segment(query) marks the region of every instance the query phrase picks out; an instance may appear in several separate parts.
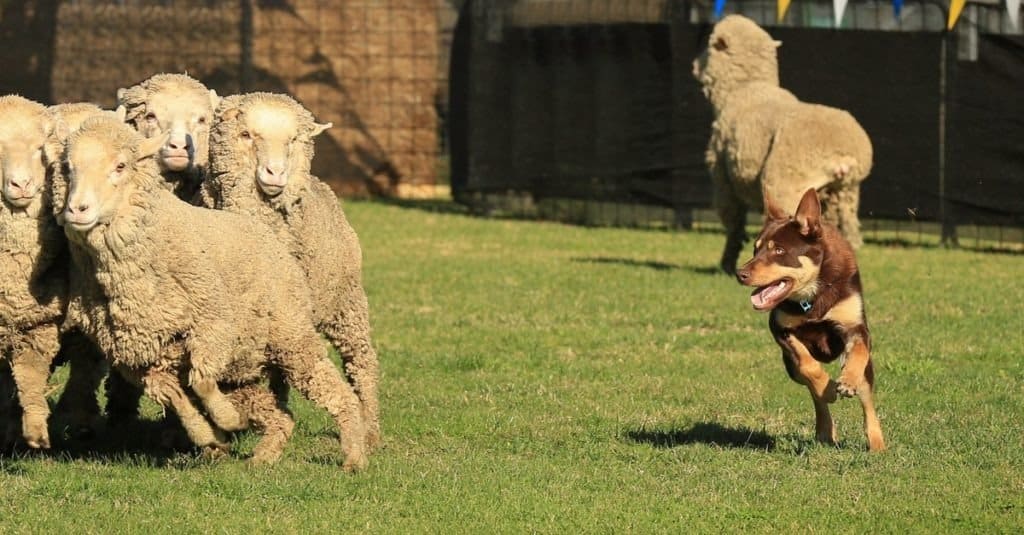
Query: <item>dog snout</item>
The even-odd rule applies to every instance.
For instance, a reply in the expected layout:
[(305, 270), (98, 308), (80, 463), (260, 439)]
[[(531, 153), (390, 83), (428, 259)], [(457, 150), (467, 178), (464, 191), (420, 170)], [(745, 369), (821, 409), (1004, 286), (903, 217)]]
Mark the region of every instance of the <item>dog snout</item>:
[(742, 284), (747, 284), (751, 277), (751, 273), (749, 269), (744, 267), (745, 268), (738, 269), (735, 274), (737, 281)]

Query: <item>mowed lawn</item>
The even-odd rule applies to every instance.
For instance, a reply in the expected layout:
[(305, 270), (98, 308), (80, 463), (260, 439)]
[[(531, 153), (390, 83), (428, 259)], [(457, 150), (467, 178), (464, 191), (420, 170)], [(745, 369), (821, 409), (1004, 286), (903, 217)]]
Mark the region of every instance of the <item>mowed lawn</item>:
[[(365, 202), (348, 202), (345, 207), (364, 244), (365, 278), (383, 373), (381, 385), (385, 447), (373, 455), (369, 469), (355, 476), (342, 473), (335, 429), (326, 414), (292, 395), (298, 426), (281, 462), (269, 468), (249, 468), (244, 461), (254, 442), (252, 435), (239, 437), (232, 457), (214, 461), (161, 449), (155, 425), (102, 433), (86, 448), (56, 437), (71, 451), (0, 459), (0, 532), (225, 532), (519, 533), (632, 532), (1018, 532), (1024, 524), (1024, 256), (868, 245), (859, 253), (877, 365), (877, 404), (890, 451), (867, 454), (857, 400), (842, 400), (833, 408), (843, 445), (837, 449), (813, 443), (813, 410), (806, 389), (790, 381), (766, 327), (767, 317), (750, 309), (749, 290), (713, 270), (725, 237), (719, 233), (594, 229), (559, 224), (485, 219)], [(146, 415), (155, 420), (158, 410), (147, 404)]]

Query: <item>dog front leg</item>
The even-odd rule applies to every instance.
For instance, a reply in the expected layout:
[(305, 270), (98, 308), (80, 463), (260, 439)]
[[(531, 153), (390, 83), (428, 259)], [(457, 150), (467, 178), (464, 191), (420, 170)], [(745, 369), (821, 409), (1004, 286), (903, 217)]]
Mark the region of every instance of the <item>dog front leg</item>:
[(829, 410), (828, 405), (836, 400), (836, 385), (819, 361), (813, 358), (806, 346), (793, 335), (788, 335), (786, 347), (789, 358), (793, 359), (793, 379), (809, 388), (814, 406), (815, 414), (816, 439), (820, 442), (835, 445), (838, 441), (835, 425)]
[(856, 336), (849, 342), (837, 390), (838, 394), (849, 397), (856, 394), (861, 402), (864, 418), (864, 427), (870, 451), (881, 451), (885, 449), (885, 443), (879, 420), (873, 402), (873, 386), (868, 377), (867, 371), (871, 369), (870, 352), (862, 336)]

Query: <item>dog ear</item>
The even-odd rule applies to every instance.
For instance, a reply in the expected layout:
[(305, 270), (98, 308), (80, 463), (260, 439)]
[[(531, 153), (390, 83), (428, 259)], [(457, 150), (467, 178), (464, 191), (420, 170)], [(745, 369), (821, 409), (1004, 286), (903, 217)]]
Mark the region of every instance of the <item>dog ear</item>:
[(763, 202), (766, 221), (773, 220), (785, 220), (789, 218), (789, 214), (780, 208), (773, 200), (766, 190), (763, 193)]
[(800, 233), (807, 237), (817, 236), (820, 230), (820, 225), (821, 209), (819, 200), (815, 189), (811, 188), (803, 195), (796, 212), (795, 219), (800, 225)]

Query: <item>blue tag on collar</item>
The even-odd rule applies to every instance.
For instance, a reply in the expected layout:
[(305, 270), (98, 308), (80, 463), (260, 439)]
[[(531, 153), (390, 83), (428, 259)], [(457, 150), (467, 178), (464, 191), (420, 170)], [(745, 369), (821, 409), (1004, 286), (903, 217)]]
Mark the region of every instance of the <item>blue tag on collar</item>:
[(807, 312), (812, 308), (812, 304), (809, 301), (805, 300), (800, 300), (799, 305), (803, 311), (803, 312)]

